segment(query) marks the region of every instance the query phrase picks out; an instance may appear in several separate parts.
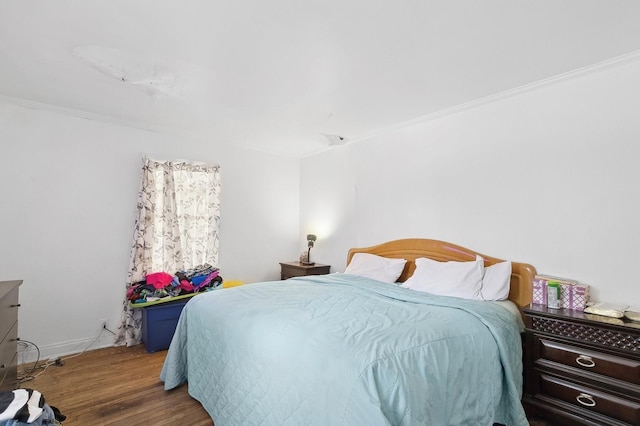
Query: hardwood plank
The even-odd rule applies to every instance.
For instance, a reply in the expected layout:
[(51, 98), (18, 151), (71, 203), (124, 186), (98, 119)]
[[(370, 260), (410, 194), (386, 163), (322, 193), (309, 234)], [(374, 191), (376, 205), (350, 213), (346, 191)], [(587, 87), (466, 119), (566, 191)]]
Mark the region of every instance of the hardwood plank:
[[(39, 376), (32, 380), (22, 382), (20, 386), (36, 389), (43, 394), (48, 404), (59, 408), (68, 418), (62, 423), (66, 426), (102, 425), (106, 426), (169, 425), (213, 426), (213, 422), (200, 403), (189, 396), (187, 384), (170, 391), (165, 391), (159, 379), (159, 375), (167, 352), (146, 353), (143, 344), (132, 347), (115, 347), (89, 351), (80, 355), (63, 359), (64, 366), (50, 366)], [(542, 426), (550, 426), (548, 422), (531, 420), (531, 425)], [(22, 371), (28, 371), (31, 366), (23, 366)]]
[[(186, 424), (198, 426), (212, 426), (213, 422), (200, 403), (189, 396), (187, 384), (171, 391), (165, 391), (159, 376), (167, 351), (147, 353), (142, 344), (132, 347), (114, 347), (90, 351), (77, 356), (63, 358), (63, 366), (51, 366), (35, 379), (21, 382), (21, 386), (36, 389), (43, 394), (47, 403), (58, 408), (68, 418), (62, 423), (67, 426), (106, 425), (167, 425)], [(20, 370), (28, 372), (32, 365), (24, 365)], [(34, 374), (39, 374), (42, 370), (36, 370)]]

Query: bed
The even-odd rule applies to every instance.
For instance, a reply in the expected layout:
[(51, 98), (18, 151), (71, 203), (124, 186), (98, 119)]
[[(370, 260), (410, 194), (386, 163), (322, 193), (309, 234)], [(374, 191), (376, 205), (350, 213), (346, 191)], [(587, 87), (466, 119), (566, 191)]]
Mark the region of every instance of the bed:
[(500, 259), (484, 255), (454, 244), (428, 239), (401, 239), (370, 247), (348, 250), (346, 272), (253, 284), (207, 293), (190, 300), (183, 310), (160, 376), (168, 391), (187, 382), (189, 394), (200, 402), (218, 426), (239, 425), (343, 425), (347, 426), (402, 425), (529, 425), (520, 401), (522, 390), (522, 323), (517, 308), (530, 304), (535, 268), (527, 263), (510, 262), (511, 272), (508, 284), (509, 301), (496, 302), (437, 295), (347, 272), (356, 270), (354, 260), (370, 255), (391, 262), (400, 259), (406, 260), (396, 281), (407, 284), (418, 275), (425, 258), (457, 265), (479, 260), (484, 268), (505, 263)]

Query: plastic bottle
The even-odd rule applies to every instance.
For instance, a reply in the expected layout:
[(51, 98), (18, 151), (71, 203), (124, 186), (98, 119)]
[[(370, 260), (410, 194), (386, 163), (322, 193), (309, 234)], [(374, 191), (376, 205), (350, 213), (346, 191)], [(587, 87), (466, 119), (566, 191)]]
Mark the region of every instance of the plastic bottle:
[(558, 282), (554, 281), (548, 281), (547, 284), (547, 304), (548, 308), (558, 309), (561, 307), (560, 286)]

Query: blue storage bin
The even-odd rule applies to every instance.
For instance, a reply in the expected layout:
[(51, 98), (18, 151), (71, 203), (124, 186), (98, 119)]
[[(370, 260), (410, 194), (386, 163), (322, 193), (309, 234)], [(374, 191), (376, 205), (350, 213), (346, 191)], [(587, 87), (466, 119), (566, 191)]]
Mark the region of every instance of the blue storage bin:
[(184, 299), (141, 308), (143, 309), (142, 320), (142, 339), (147, 352), (153, 352), (168, 349), (177, 325), (177, 323), (183, 308), (189, 299)]

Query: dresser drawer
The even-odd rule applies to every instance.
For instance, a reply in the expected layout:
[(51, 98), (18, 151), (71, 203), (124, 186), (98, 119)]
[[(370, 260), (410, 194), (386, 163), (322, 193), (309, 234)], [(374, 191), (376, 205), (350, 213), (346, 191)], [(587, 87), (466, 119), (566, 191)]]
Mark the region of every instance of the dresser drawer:
[(545, 395), (565, 402), (586, 410), (604, 415), (632, 425), (640, 425), (640, 402), (626, 399), (555, 377), (544, 374), (539, 374), (539, 378), (540, 392)]
[(16, 387), (17, 369), (17, 321), (13, 321), (13, 325), (8, 333), (0, 344), (0, 390), (14, 389)]
[(590, 350), (542, 338), (537, 338), (538, 350), (539, 357), (548, 360), (587, 371), (599, 374), (631, 383), (640, 385), (640, 361), (620, 357)]
[(14, 354), (13, 358), (5, 368), (2, 363), (0, 366), (0, 382), (0, 391), (15, 390), (19, 385), (17, 378), (18, 370), (17, 361), (18, 357), (17, 354)]
[(4, 297), (0, 299), (0, 341), (3, 340), (17, 319), (18, 313), (17, 314), (18, 304), (18, 287), (17, 287), (7, 293)]

